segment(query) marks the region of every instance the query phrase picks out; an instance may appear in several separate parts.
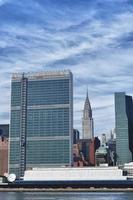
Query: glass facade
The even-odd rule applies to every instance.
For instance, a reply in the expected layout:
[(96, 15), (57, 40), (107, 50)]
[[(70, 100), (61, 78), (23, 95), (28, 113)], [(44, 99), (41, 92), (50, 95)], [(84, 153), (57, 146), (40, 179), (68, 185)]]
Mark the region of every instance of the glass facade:
[(116, 131), (116, 145), (117, 163), (118, 165), (130, 162), (132, 161), (133, 145), (132, 146), (133, 132), (133, 104), (132, 97), (130, 96), (125, 95), (125, 93), (123, 92), (118, 92), (120, 93), (115, 93), (115, 113)]
[(10, 138), (10, 145), (9, 168), (9, 173), (15, 173), (18, 177), (23, 176), (24, 170), (29, 168), (36, 167), (71, 165), (72, 157), (72, 147), (73, 115), (73, 86), (72, 73), (69, 71), (63, 71), (61, 72), (51, 72), (31, 74), (17, 74), (13, 75), (12, 80), (11, 105), (11, 115)]

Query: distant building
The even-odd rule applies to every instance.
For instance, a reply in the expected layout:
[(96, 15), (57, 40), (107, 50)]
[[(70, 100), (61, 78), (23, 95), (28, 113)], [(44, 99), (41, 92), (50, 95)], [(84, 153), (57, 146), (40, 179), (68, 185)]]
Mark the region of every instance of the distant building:
[(110, 132), (110, 137), (107, 142), (107, 144), (109, 151), (112, 163), (111, 165), (115, 166), (116, 164), (116, 157), (117, 159), (116, 152), (116, 141), (115, 132), (113, 131)]
[(79, 140), (79, 134), (80, 134), (78, 130), (77, 129), (73, 129), (73, 144), (77, 144), (77, 140)]
[(80, 153), (85, 166), (88, 166), (89, 164), (89, 148), (90, 140), (88, 139), (80, 139), (78, 142), (79, 147), (79, 151)]
[(107, 140), (106, 142), (106, 134), (102, 134), (101, 138), (101, 142), (102, 144), (106, 144)]
[(72, 161), (73, 127), (73, 77), (71, 71), (65, 70), (67, 71), (52, 71), (39, 73), (17, 74), (13, 74), (12, 78), (11, 107), (11, 114), (10, 137), (10, 143), (9, 166), (9, 172), (14, 173), (19, 177), (23, 176), (26, 169), (30, 169), (36, 167), (41, 167), (48, 166), (52, 167), (56, 166), (71, 165)]
[(111, 161), (111, 165), (114, 166), (116, 165), (117, 154), (116, 153), (116, 140), (110, 140), (112, 139), (108, 140), (107, 144), (110, 155)]
[(82, 124), (82, 133), (83, 139), (92, 139), (94, 136), (94, 129), (93, 124), (92, 111), (88, 95), (88, 89), (87, 91), (86, 99), (85, 101), (83, 113)]
[(83, 167), (84, 163), (84, 159), (83, 158), (82, 153), (80, 153), (79, 145), (77, 144), (73, 144), (73, 162), (72, 166), (75, 167)]
[(9, 136), (9, 124), (0, 124), (0, 137), (3, 138), (8, 138)]
[(89, 148), (89, 165), (94, 166), (95, 166), (95, 139), (91, 139), (90, 141)]
[(133, 102), (132, 97), (127, 95), (123, 92), (117, 92), (119, 93), (115, 93), (115, 115), (116, 133), (116, 149), (117, 163), (118, 165), (130, 162), (133, 160)]
[(108, 140), (107, 145), (109, 147), (110, 151), (117, 153), (116, 152), (116, 140), (115, 139), (113, 140), (109, 139), (111, 140)]
[(2, 138), (4, 137), (1, 138), (0, 136), (0, 176), (3, 176), (5, 172), (6, 174), (8, 171), (8, 138)]
[(95, 146), (95, 151), (100, 147), (101, 143), (98, 137), (96, 137), (94, 138)]
[(111, 140), (115, 140), (116, 138), (116, 133), (115, 129), (114, 129), (110, 131), (110, 138)]
[(3, 176), (5, 172), (6, 174), (8, 171), (8, 145), (9, 129), (9, 124), (0, 124), (0, 176)]
[(96, 150), (95, 155), (95, 161), (97, 166), (101, 165), (99, 164), (105, 164), (106, 162), (109, 166), (110, 164), (110, 156), (108, 148), (105, 143), (104, 145), (102, 145)]
[[(73, 154), (74, 152), (74, 160), (80, 161), (79, 160), (83, 162), (83, 166), (94, 166), (95, 164), (95, 152), (98, 147), (99, 149), (98, 139), (96, 136), (95, 138), (91, 139), (80, 139), (76, 142), (78, 143), (74, 145)], [(100, 143), (100, 140), (99, 141)]]

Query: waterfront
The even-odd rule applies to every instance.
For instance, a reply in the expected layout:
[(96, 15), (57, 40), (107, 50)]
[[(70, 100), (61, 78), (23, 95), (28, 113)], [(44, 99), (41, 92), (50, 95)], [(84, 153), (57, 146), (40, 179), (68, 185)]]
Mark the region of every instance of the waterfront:
[(105, 199), (112, 200), (132, 200), (133, 198), (133, 192), (0, 192), (0, 200), (37, 200), (107, 200)]

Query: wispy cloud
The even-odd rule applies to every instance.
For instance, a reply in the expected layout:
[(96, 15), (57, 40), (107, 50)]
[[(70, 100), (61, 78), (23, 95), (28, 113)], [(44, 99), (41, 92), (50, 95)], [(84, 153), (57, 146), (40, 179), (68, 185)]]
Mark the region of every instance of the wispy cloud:
[(0, 0), (0, 6), (4, 5), (5, 4), (11, 0)]

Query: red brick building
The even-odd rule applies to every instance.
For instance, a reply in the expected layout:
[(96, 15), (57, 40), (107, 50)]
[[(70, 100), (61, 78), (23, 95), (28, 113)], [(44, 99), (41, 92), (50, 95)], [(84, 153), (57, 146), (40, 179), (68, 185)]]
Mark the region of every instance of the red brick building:
[(89, 143), (89, 163), (90, 165), (95, 166), (95, 139), (91, 139)]
[(95, 153), (96, 149), (100, 146), (100, 141), (96, 136), (95, 138), (89, 139), (81, 139), (77, 140), (77, 144), (74, 144), (73, 147), (73, 166), (77, 167), (80, 166), (95, 166)]
[(0, 138), (0, 175), (4, 175), (5, 171), (7, 174), (8, 170), (8, 139), (5, 138), (3, 139)]

